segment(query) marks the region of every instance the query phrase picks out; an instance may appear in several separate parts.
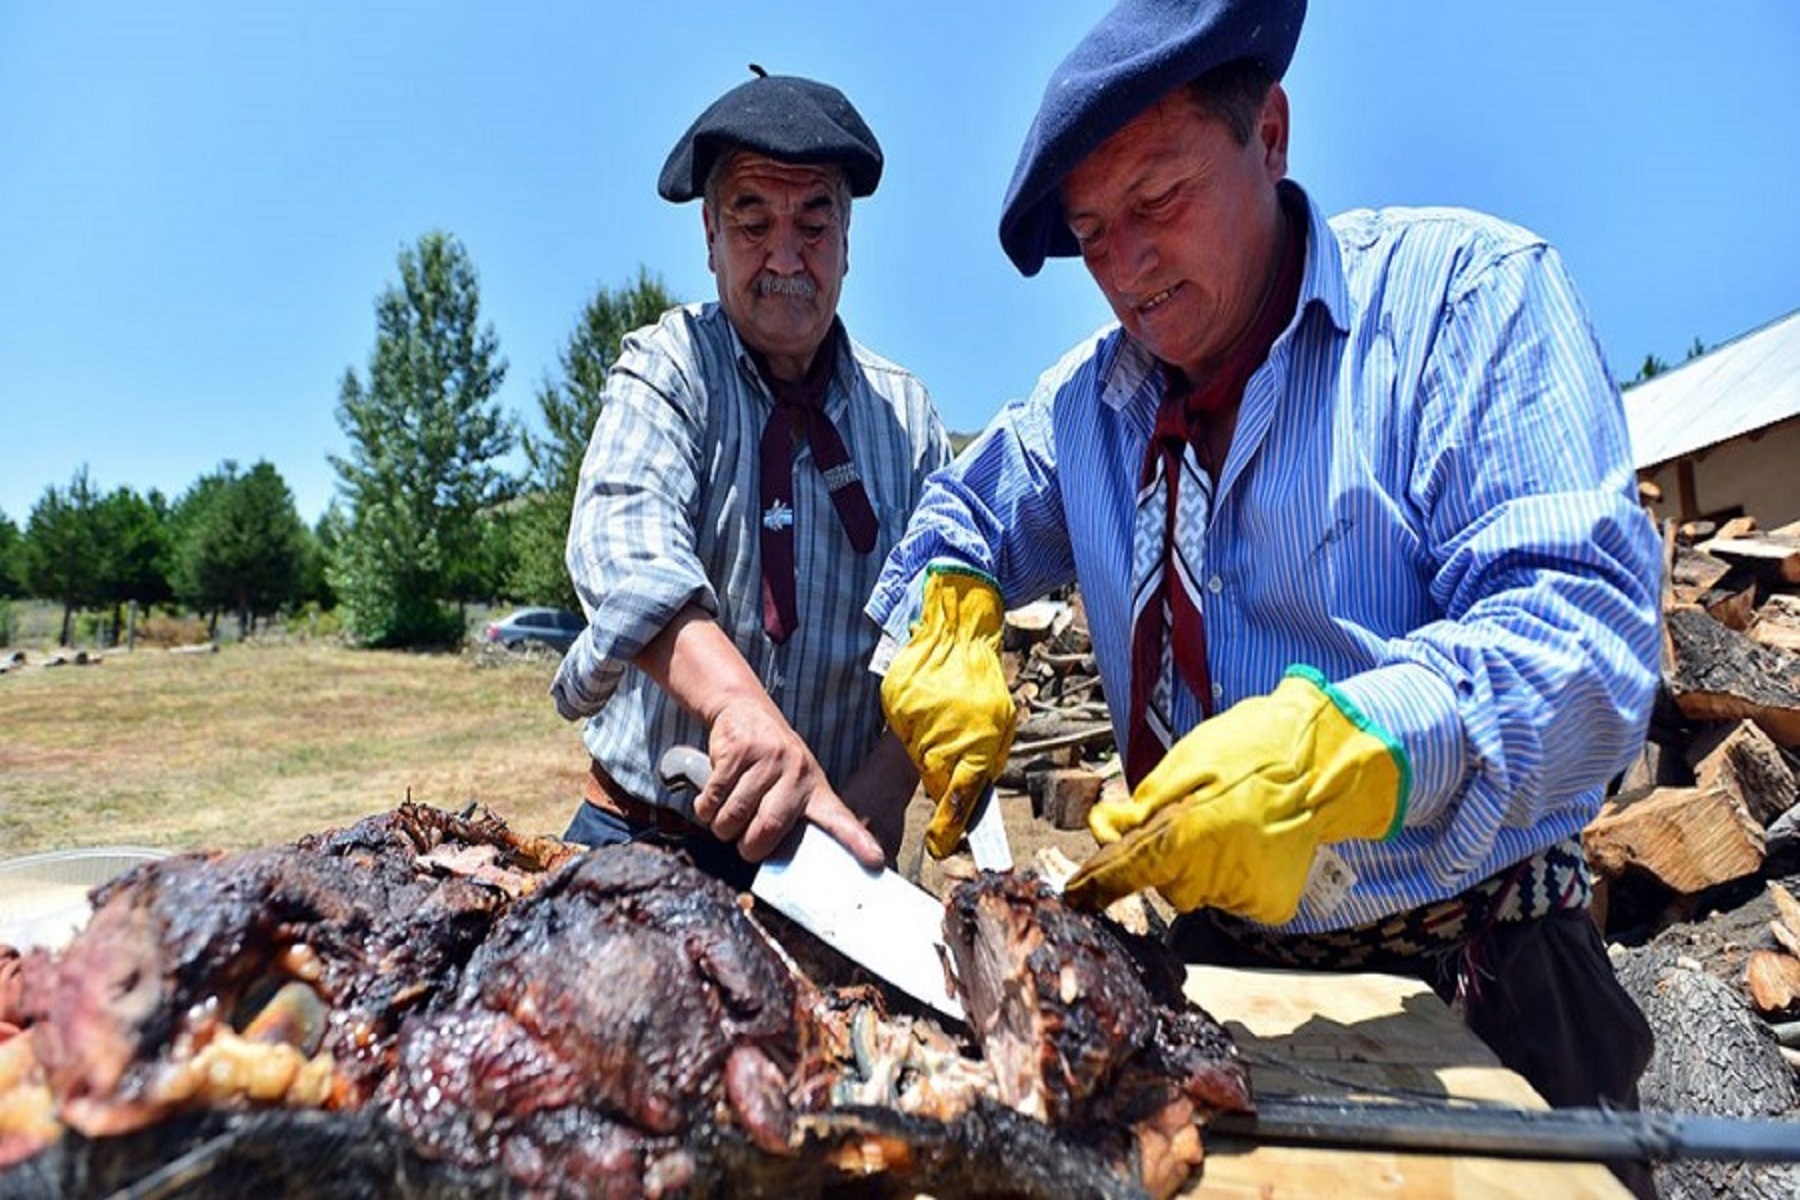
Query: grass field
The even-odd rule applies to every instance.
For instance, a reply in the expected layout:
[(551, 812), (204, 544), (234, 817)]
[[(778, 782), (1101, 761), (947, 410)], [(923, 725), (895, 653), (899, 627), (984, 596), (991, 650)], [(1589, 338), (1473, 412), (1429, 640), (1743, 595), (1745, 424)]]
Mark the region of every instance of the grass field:
[(238, 849), (276, 843), (350, 822), (410, 798), (452, 809), (479, 799), (523, 833), (561, 833), (574, 809), (586, 760), (576, 728), (558, 718), (547, 694), (555, 660), (543, 656), (419, 655), (349, 650), (332, 644), (237, 644), (210, 654), (175, 654), (160, 650), (110, 651), (98, 665), (43, 667), (44, 653), (31, 652), (24, 667), (0, 676), (0, 857), (49, 849), (125, 844), (174, 849)]
[[(39, 851), (99, 846), (237, 850), (277, 844), (345, 825), (409, 799), (453, 810), (480, 801), (520, 833), (561, 835), (576, 807), (588, 761), (576, 727), (557, 716), (547, 692), (557, 661), (548, 655), (489, 652), (431, 655), (352, 650), (327, 641), (225, 643), (215, 654), (185, 654), (156, 649), (106, 651), (97, 664), (45, 667), (49, 648), (29, 649), (26, 665), (0, 676), (0, 859)], [(1079, 860), (1095, 849), (1086, 830), (1062, 831), (1034, 819), (1026, 795), (1002, 791), (1002, 810), (1016, 860), (1049, 846)], [(939, 864), (922, 854), (922, 832), (931, 811), (920, 794), (910, 807), (899, 866), (928, 889), (939, 890), (965, 854)]]

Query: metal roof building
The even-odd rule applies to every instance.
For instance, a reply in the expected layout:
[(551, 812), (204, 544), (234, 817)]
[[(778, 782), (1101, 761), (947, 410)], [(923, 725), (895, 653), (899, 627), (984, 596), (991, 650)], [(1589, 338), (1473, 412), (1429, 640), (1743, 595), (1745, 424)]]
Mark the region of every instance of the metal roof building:
[(1800, 519), (1800, 309), (1623, 392), (1623, 398), (1638, 474), (1662, 487), (1665, 502), (1675, 501), (1682, 519), (1745, 513), (1767, 528)]

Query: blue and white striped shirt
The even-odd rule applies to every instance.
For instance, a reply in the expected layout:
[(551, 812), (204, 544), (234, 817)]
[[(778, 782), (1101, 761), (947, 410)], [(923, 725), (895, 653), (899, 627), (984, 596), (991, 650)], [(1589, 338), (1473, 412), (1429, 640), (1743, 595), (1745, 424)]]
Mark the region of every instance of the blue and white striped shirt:
[(659, 323), (630, 333), (607, 379), (604, 404), (587, 448), (569, 530), (566, 561), (590, 623), (562, 662), (551, 691), (564, 718), (589, 717), (582, 736), (590, 753), (630, 794), (686, 811), (692, 797), (665, 792), (655, 774), (656, 757), (674, 743), (706, 746), (706, 729), (629, 661), (689, 602), (713, 614), (833, 781), (839, 786), (860, 766), (884, 730), (878, 682), (866, 668), (879, 633), (862, 612), (886, 555), (895, 546), (928, 475), (950, 459), (948, 438), (920, 380), (845, 337), (825, 402), (864, 483), (879, 525), (876, 547), (866, 556), (854, 552), (804, 439), (795, 450), (793, 513), (798, 628), (783, 645), (772, 643), (762, 628), (758, 450), (773, 398), (721, 307), (709, 302), (671, 310)]
[[(1353, 211), (1329, 221), (1309, 202), (1308, 252), (1297, 313), (1247, 386), (1201, 555), (1209, 661), (1217, 709), (1273, 689), (1289, 664), (1312, 664), (1406, 746), (1415, 772), (1405, 829), (1390, 843), (1350, 842), (1337, 847), (1357, 881), (1331, 909), (1310, 895), (1286, 930), (1309, 932), (1354, 925), (1449, 896), (1581, 828), (1597, 812), (1604, 784), (1640, 747), (1657, 679), (1660, 551), (1652, 525), (1638, 507), (1622, 406), (1588, 319), (1557, 254), (1537, 236), (1487, 216), (1448, 209)], [(1010, 607), (1073, 581), (1079, 585), (1119, 745), (1124, 745), (1129, 692), (1132, 527), (1135, 488), (1163, 381), (1150, 355), (1114, 325), (1074, 348), (932, 483), (868, 605), (889, 636), (905, 641), (923, 568), (934, 558), (953, 558), (994, 574)], [(1176, 696), (1177, 731), (1202, 720), (1197, 701)]]

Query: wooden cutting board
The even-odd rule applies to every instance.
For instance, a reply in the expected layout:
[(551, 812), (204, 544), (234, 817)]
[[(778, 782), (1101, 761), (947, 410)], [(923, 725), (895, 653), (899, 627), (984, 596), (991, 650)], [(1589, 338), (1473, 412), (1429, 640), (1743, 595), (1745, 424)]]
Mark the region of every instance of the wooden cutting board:
[[(1187, 995), (1228, 1027), (1251, 1066), (1253, 1090), (1345, 1096), (1358, 1089), (1405, 1090), (1422, 1097), (1482, 1099), (1535, 1108), (1547, 1107), (1522, 1077), (1504, 1067), (1432, 991), (1419, 981), (1374, 974), (1347, 975), (1194, 967), (1188, 973)], [(1295, 1200), (1304, 1196), (1335, 1200), (1490, 1200), (1630, 1200), (1629, 1192), (1600, 1164), (1547, 1162), (1262, 1146), (1214, 1135), (1206, 1138), (1207, 1156), (1199, 1180), (1181, 1195), (1196, 1200)]]

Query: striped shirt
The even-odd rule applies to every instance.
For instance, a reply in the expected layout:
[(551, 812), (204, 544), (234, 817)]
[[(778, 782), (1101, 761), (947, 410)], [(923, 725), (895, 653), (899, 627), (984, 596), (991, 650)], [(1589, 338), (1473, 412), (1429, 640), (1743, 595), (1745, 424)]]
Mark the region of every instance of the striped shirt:
[[(1297, 312), (1247, 386), (1199, 559), (1215, 708), (1273, 690), (1290, 663), (1315, 666), (1404, 745), (1415, 772), (1405, 828), (1389, 843), (1353, 841), (1335, 847), (1355, 881), (1335, 902), (1309, 893), (1287, 931), (1313, 932), (1359, 924), (1450, 896), (1581, 829), (1597, 811), (1604, 785), (1640, 748), (1657, 680), (1660, 551), (1651, 523), (1638, 508), (1622, 405), (1586, 313), (1556, 252), (1535, 235), (1481, 214), (1442, 209), (1351, 211), (1328, 222), (1309, 200), (1308, 252)], [(953, 558), (994, 574), (1010, 607), (1073, 581), (1079, 585), (1119, 746), (1127, 743), (1134, 492), (1163, 385), (1149, 353), (1114, 325), (1074, 348), (932, 483), (868, 605), (891, 639), (904, 640), (927, 563)], [(1193, 695), (1176, 696), (1177, 732), (1203, 719)]]
[(928, 475), (950, 459), (948, 439), (920, 380), (845, 338), (825, 403), (860, 472), (879, 525), (876, 547), (864, 556), (853, 550), (804, 438), (795, 448), (793, 509), (798, 628), (782, 646), (770, 642), (762, 623), (758, 448), (774, 400), (722, 309), (710, 303), (671, 310), (659, 323), (630, 333), (607, 379), (603, 405), (586, 452), (569, 531), (566, 562), (590, 623), (563, 660), (550, 692), (565, 719), (587, 718), (582, 738), (591, 754), (621, 786), (638, 797), (688, 811), (692, 798), (666, 792), (655, 777), (655, 760), (672, 744), (706, 745), (706, 729), (629, 661), (688, 603), (712, 613), (837, 786), (863, 762), (883, 731), (878, 684), (866, 668), (880, 631), (862, 612), (886, 555), (895, 546)]

